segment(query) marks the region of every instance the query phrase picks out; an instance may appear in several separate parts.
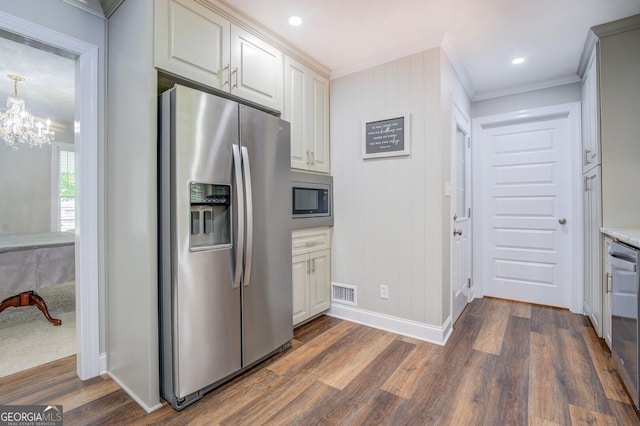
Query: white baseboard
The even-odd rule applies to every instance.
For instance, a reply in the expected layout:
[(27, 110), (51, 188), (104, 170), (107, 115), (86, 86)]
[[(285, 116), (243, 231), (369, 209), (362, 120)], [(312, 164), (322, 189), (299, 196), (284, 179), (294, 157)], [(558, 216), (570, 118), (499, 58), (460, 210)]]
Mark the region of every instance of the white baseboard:
[(160, 403), (151, 407), (149, 407), (141, 400), (125, 385), (114, 375), (110, 372), (106, 372), (130, 397), (142, 408), (148, 413), (150, 413), (159, 409), (164, 405)]
[(99, 356), (99, 369), (100, 373), (98, 374), (103, 374), (107, 373), (107, 354), (103, 352)]
[(340, 304), (333, 303), (327, 315), (398, 334), (424, 341), (440, 345), (444, 345), (448, 339), (452, 331), (451, 322), (451, 316), (447, 319), (442, 327), (435, 326), (392, 316), (378, 313)]

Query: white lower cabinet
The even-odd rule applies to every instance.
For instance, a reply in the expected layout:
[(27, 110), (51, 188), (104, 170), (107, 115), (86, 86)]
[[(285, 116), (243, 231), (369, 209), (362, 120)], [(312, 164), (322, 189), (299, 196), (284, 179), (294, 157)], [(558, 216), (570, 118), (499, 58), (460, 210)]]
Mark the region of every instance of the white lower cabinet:
[(601, 264), (602, 258), (601, 250), (602, 246), (600, 229), (602, 225), (601, 206), (600, 166), (596, 166), (583, 176), (583, 184), (584, 244), (584, 294), (583, 306), (585, 313), (590, 319), (598, 336), (603, 337), (602, 329), (603, 301)]
[(610, 350), (612, 347), (612, 312), (611, 308), (612, 282), (611, 283), (612, 275), (611, 265), (608, 259), (608, 253), (612, 240), (609, 238), (605, 238), (604, 242), (603, 259), (602, 263), (604, 267), (602, 292), (603, 296), (602, 325), (603, 328), (602, 335)]
[(308, 319), (329, 309), (331, 297), (331, 271), (330, 228), (316, 228), (308, 230), (293, 231), (292, 283), (293, 299), (293, 322), (294, 326)]

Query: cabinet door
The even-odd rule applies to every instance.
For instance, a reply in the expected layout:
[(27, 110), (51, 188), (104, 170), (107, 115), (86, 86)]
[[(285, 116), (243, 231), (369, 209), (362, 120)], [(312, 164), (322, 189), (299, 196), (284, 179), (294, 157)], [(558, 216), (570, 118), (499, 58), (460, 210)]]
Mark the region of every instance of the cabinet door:
[(309, 136), (310, 150), (310, 169), (314, 171), (326, 173), (330, 173), (330, 154), (329, 131), (329, 81), (312, 72), (310, 80), (310, 110), (309, 114), (311, 120)]
[(291, 135), (291, 167), (295, 169), (300, 169), (307, 170), (308, 166), (309, 158), (305, 147), (306, 135), (308, 131), (308, 113), (306, 105), (306, 89), (308, 77), (307, 68), (298, 62), (289, 57), (285, 57), (284, 62), (284, 101), (283, 118), (290, 123)]
[(591, 318), (593, 301), (592, 284), (593, 278), (591, 268), (591, 248), (593, 236), (591, 232), (592, 224), (593, 220), (591, 207), (592, 203), (592, 191), (590, 191), (588, 187), (589, 183), (589, 177), (585, 176), (583, 178), (583, 218), (584, 234), (583, 269), (584, 280), (583, 283), (583, 307), (585, 315)]
[(230, 22), (191, 0), (157, 0), (155, 4), (154, 34), (154, 65), (161, 70), (219, 89), (229, 91)]
[(603, 311), (602, 315), (603, 337), (610, 350), (612, 346), (611, 331), (612, 326), (611, 311), (611, 264), (607, 261), (607, 256), (611, 242), (609, 238), (605, 239), (602, 262), (604, 266), (602, 295), (603, 293)]
[(600, 232), (601, 224), (600, 196), (601, 192), (600, 183), (600, 166), (597, 166), (584, 176), (584, 222), (585, 254), (584, 263), (585, 267), (584, 274), (584, 304), (585, 312), (589, 317), (598, 335), (602, 337), (602, 288), (601, 264), (602, 260), (601, 249), (601, 236)]
[(600, 163), (599, 132), (598, 123), (599, 119), (598, 106), (598, 92), (597, 69), (596, 51), (594, 47), (584, 77), (582, 89), (582, 96), (583, 100), (582, 107), (582, 133), (583, 148), (582, 155), (583, 173), (585, 173)]
[(331, 277), (330, 258), (330, 250), (327, 249), (310, 253), (311, 272), (310, 277), (309, 290), (310, 314), (314, 315), (324, 311), (330, 308), (331, 288), (330, 275)]
[(282, 111), (283, 107), (283, 55), (281, 51), (243, 29), (231, 24), (231, 93), (235, 95), (277, 111)]
[(302, 255), (293, 256), (292, 261), (292, 281), (293, 303), (293, 324), (295, 325), (310, 317), (309, 308), (309, 278), (310, 266), (309, 255), (304, 254)]
[(285, 96), (283, 118), (291, 123), (291, 167), (295, 169), (308, 170), (325, 173), (330, 173), (329, 113), (329, 81), (302, 64), (289, 57), (285, 57), (285, 85), (284, 92)]

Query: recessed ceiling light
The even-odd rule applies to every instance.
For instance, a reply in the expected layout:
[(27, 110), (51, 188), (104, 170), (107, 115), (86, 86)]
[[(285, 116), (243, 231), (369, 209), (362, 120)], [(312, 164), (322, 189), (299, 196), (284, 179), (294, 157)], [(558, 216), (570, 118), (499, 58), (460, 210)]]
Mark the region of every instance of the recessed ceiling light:
[(302, 21), (302, 20), (300, 17), (296, 16), (291, 16), (288, 20), (289, 24), (293, 26), (297, 26), (301, 25)]
[(525, 58), (520, 57), (512, 60), (512, 64), (516, 65), (521, 64), (525, 61)]

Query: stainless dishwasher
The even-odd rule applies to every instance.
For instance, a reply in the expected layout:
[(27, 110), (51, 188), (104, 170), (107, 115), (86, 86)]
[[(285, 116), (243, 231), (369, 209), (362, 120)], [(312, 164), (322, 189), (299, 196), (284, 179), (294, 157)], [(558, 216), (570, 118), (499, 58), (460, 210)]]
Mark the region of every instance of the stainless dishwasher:
[(639, 310), (638, 295), (640, 283), (638, 271), (639, 249), (617, 242), (612, 242), (608, 254), (608, 259), (611, 265), (612, 287), (612, 355), (617, 369), (635, 405), (639, 407), (638, 391), (639, 387), (638, 375), (639, 367), (639, 329), (638, 314)]

